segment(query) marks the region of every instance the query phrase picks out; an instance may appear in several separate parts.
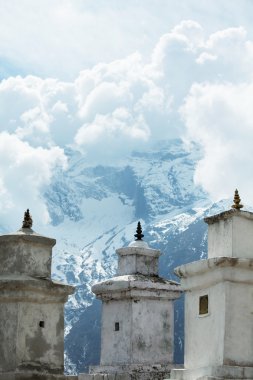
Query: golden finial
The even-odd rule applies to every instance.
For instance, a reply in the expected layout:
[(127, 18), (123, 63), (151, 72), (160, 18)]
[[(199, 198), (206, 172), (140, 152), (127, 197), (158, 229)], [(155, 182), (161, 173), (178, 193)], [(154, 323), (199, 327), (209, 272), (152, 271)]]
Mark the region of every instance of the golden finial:
[(240, 210), (243, 206), (244, 205), (240, 204), (241, 200), (237, 189), (235, 190), (234, 199), (234, 203), (231, 207), (235, 209)]
[(22, 228), (31, 228), (33, 223), (32, 218), (30, 214), (29, 209), (27, 209), (27, 210), (24, 214), (24, 218)]

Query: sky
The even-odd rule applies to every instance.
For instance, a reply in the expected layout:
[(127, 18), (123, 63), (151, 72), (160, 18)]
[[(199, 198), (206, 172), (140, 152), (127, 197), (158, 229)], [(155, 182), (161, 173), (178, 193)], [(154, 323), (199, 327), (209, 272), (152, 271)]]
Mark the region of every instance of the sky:
[(103, 163), (115, 164), (128, 155), (134, 149), (149, 149), (152, 144), (160, 139), (181, 138), (188, 149), (193, 149), (192, 143), (198, 143), (202, 149), (203, 157), (197, 164), (194, 180), (196, 184), (202, 186), (214, 201), (232, 196), (234, 189), (238, 186), (242, 199), (253, 207), (253, 178), (252, 174), (253, 140), (253, 1), (249, 0), (28, 0), (0, 0), (0, 216), (2, 221), (8, 221), (8, 215), (15, 213), (22, 214), (27, 205), (34, 206), (45, 224), (50, 221), (42, 192), (50, 183), (57, 170), (66, 170), (68, 163), (64, 149), (68, 146), (79, 151), (86, 157), (87, 165)]

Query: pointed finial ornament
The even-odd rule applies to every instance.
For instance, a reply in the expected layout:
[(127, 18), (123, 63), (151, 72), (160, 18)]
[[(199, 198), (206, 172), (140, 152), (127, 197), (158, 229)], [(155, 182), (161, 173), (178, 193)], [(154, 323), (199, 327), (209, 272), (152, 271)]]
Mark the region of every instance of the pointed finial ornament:
[(144, 234), (142, 234), (142, 229), (140, 221), (139, 221), (137, 225), (136, 234), (134, 236), (137, 238), (134, 240), (138, 241), (136, 240), (142, 240), (142, 239), (144, 236)]
[(239, 194), (237, 189), (236, 188), (234, 195), (234, 203), (231, 207), (235, 209), (239, 210), (244, 207), (243, 206), (240, 202), (241, 202), (241, 200)]
[(33, 223), (33, 221), (29, 211), (29, 209), (27, 209), (27, 210), (24, 214), (24, 218), (22, 228), (31, 228)]

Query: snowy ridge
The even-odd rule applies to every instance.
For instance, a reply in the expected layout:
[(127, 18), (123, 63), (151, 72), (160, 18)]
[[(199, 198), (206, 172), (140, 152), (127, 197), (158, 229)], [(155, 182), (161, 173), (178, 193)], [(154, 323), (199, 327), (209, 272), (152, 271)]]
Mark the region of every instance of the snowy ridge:
[[(116, 249), (130, 243), (134, 237), (137, 221), (141, 221), (146, 240), (152, 247), (160, 249), (164, 253), (161, 259), (160, 271), (162, 276), (175, 278), (173, 274), (173, 268), (183, 262), (189, 261), (193, 258), (204, 257), (206, 250), (206, 227), (202, 220), (211, 205), (206, 194), (194, 185), (193, 178), (196, 163), (202, 155), (197, 146), (190, 152), (186, 150), (180, 140), (173, 140), (160, 144), (147, 152), (134, 152), (129, 159), (114, 166), (101, 166), (88, 167), (84, 158), (78, 153), (68, 149), (69, 165), (67, 172), (58, 173), (50, 187), (46, 190), (45, 196), (53, 224), (42, 232), (57, 239), (57, 244), (54, 250), (53, 267), (53, 278), (75, 285), (77, 290), (66, 306), (66, 372), (86, 370), (89, 364), (94, 364), (98, 361), (99, 349), (99, 306), (93, 300), (91, 286), (96, 282), (115, 275), (117, 266)], [(181, 325), (176, 333), (178, 337), (178, 362), (182, 353), (182, 342), (180, 336)], [(97, 324), (92, 337), (86, 329), (93, 330), (95, 319)]]

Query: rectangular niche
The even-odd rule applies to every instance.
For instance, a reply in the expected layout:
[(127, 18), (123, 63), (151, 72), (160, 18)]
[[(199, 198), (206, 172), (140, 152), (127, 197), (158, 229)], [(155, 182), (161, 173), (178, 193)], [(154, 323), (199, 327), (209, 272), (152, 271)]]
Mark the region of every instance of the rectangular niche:
[(115, 322), (115, 326), (114, 330), (117, 331), (121, 330), (120, 329), (119, 322)]
[(199, 315), (204, 315), (208, 314), (209, 310), (208, 299), (208, 295), (204, 295), (199, 297)]

